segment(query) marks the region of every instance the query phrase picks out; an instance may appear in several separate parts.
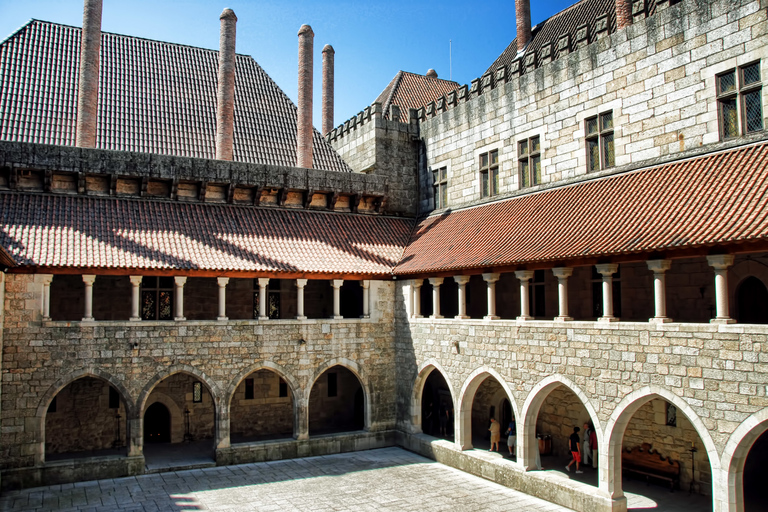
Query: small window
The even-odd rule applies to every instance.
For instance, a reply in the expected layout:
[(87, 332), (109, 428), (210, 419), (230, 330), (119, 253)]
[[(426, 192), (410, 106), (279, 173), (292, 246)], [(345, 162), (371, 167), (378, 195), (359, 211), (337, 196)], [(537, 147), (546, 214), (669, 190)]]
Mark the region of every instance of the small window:
[(193, 403), (202, 403), (202, 395), (203, 397), (202, 390), (202, 383), (198, 381), (193, 383)]
[(520, 180), (521, 189), (527, 187), (541, 183), (541, 172), (540, 137), (536, 136), (518, 142), (518, 156)]
[(337, 373), (333, 372), (327, 374), (328, 397), (337, 397)]
[(254, 398), (254, 379), (250, 378), (249, 379), (245, 379), (245, 394), (244, 399), (247, 400), (253, 400)]
[(585, 120), (585, 127), (587, 151), (587, 159), (588, 171), (597, 171), (615, 166), (614, 135), (614, 126), (613, 122), (612, 111), (608, 111), (597, 116), (590, 117)]
[(443, 167), (432, 171), (433, 175), (433, 188), (434, 208), (437, 209), (445, 208), (447, 205), (447, 167)]
[(172, 320), (174, 281), (173, 277), (162, 277), (146, 276), (142, 278), (141, 289), (141, 317), (145, 320)]
[(481, 192), (481, 197), (489, 197), (498, 194), (499, 190), (499, 173), (498, 150), (495, 150), (480, 154), (480, 170)]
[(110, 386), (109, 389), (109, 409), (119, 409), (120, 405), (120, 396), (116, 389)]
[(716, 76), (716, 89), (721, 140), (736, 137), (742, 134), (749, 134), (763, 129), (763, 122), (761, 92), (762, 86), (759, 62), (755, 62), (741, 67), (732, 69)]
[(279, 397), (287, 397), (288, 395), (288, 390), (287, 383), (281, 378), (279, 382)]

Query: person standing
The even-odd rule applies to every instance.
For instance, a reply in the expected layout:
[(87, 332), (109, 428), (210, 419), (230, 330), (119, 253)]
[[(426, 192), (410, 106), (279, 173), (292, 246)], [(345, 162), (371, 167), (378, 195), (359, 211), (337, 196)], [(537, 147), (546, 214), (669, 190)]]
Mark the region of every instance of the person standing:
[[(495, 418), (491, 417), (491, 424), (489, 429), (488, 429), (491, 433), (491, 446), (489, 451), (498, 451), (500, 438), (500, 423), (496, 422)], [(493, 449), (495, 444), (496, 450)]]
[(571, 465), (576, 464), (576, 473), (579, 474), (584, 473), (579, 470), (579, 465), (581, 461), (581, 447), (580, 438), (578, 434), (580, 427), (574, 427), (573, 432), (569, 438), (569, 447), (572, 455), (572, 459), (569, 463), (565, 468), (569, 473)]
[(590, 435), (589, 437), (591, 453), (592, 467), (597, 470), (598, 466), (598, 442), (594, 426), (590, 423)]
[(510, 456), (515, 455), (516, 435), (516, 422), (514, 417), (509, 424), (506, 432), (507, 438), (507, 443), (509, 454)]
[(592, 454), (590, 438), (593, 431), (589, 427), (588, 423), (583, 424), (584, 431), (584, 435), (582, 444), (583, 450), (582, 449), (583, 459), (583, 463), (585, 466), (589, 465), (592, 458)]

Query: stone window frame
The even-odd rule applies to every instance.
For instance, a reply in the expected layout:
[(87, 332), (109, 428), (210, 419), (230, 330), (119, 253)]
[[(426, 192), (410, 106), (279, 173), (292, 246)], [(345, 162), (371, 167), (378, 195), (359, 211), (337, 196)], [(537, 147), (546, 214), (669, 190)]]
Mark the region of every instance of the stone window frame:
[(437, 210), (447, 207), (448, 199), (448, 178), (450, 171), (450, 166), (446, 163), (438, 163), (430, 167), (430, 175), (432, 182), (431, 188), (432, 190), (432, 197), (433, 209)]
[[(717, 103), (718, 129), (720, 140), (725, 140), (764, 130), (762, 98), (762, 73), (760, 67), (760, 59), (732, 67), (715, 75), (715, 83)], [(748, 98), (758, 98), (757, 102), (759, 127), (750, 127), (747, 112), (747, 104)], [(726, 108), (732, 109), (733, 115), (735, 115), (732, 131), (727, 130), (726, 115)], [(748, 82), (744, 70), (755, 69), (758, 75), (756, 80)], [(732, 83), (728, 86), (724, 85), (727, 77)]]
[[(615, 133), (615, 126), (613, 110), (609, 109), (585, 118), (584, 123), (586, 157), (587, 161), (587, 172), (595, 172), (610, 168), (615, 167), (616, 163)], [(591, 151), (593, 147), (597, 149), (598, 153), (596, 162)], [(590, 128), (594, 125), (594, 129)]]
[[(614, 128), (614, 153), (616, 165), (621, 165), (630, 161), (624, 153), (624, 147), (622, 137), (622, 131), (620, 123), (623, 110), (621, 99), (616, 99), (587, 108), (576, 113), (575, 118), (577, 130), (573, 133), (574, 140), (580, 141), (587, 138), (586, 127), (586, 119), (592, 117), (596, 116), (609, 110), (613, 112)], [(584, 147), (576, 149), (571, 154), (576, 158), (576, 165), (573, 169), (577, 172), (588, 172), (588, 163), (586, 143), (584, 141)]]
[[(480, 153), (478, 162), (479, 166), (480, 192), (482, 198), (492, 197), (499, 194), (500, 184), (500, 169), (499, 148)], [(485, 185), (487, 182), (487, 188)]]
[[(541, 184), (543, 175), (542, 154), (543, 154), (542, 139), (541, 135), (537, 134), (517, 141), (518, 178), (519, 188), (525, 188)], [(538, 180), (536, 178), (536, 174), (533, 170), (533, 160), (537, 158), (539, 167)], [(538, 145), (536, 151), (531, 147), (535, 140)], [(527, 165), (527, 171), (523, 168)], [(525, 153), (522, 149), (525, 148)]]
[[(473, 151), (473, 166), (478, 165), (476, 177), (477, 181), (477, 197), (484, 199), (496, 196), (500, 194), (503, 188), (502, 163), (504, 143), (500, 141), (493, 143), (484, 145), (478, 148)], [(493, 193), (486, 195), (483, 194), (483, 181), (482, 170), (480, 167), (482, 155), (491, 153), (497, 151), (497, 164), (495, 167), (497, 170), (496, 189)]]

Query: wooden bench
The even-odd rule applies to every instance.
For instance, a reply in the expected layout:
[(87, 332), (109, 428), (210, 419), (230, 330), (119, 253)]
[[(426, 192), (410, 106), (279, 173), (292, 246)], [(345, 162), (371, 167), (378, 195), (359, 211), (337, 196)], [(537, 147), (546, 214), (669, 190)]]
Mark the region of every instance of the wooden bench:
[(672, 492), (675, 487), (679, 488), (679, 481), (681, 469), (679, 461), (674, 461), (664, 457), (655, 450), (646, 442), (640, 447), (622, 450), (622, 468), (624, 473), (641, 475), (646, 478), (646, 482), (650, 485), (651, 478), (667, 481), (670, 483), (670, 491)]

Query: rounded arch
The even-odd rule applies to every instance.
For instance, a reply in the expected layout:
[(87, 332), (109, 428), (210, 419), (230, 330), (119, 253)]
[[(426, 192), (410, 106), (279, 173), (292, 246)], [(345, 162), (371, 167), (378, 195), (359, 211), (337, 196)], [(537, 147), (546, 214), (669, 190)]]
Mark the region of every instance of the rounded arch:
[(456, 394), (452, 383), (444, 369), (436, 359), (431, 358), (423, 362), (419, 365), (416, 378), (412, 389), (410, 409), (411, 411), (411, 422), (409, 427), (412, 433), (422, 433), (422, 406), (421, 406), (424, 388), (426, 382), (432, 371), (437, 371), (442, 377), (446, 383), (451, 396), (451, 401), (456, 411)]
[(37, 424), (37, 431), (35, 435), (37, 447), (35, 455), (36, 463), (41, 464), (45, 462), (46, 414), (53, 399), (68, 385), (79, 379), (87, 377), (95, 378), (106, 382), (117, 390), (125, 405), (127, 418), (135, 418), (138, 414), (134, 403), (127, 389), (122, 382), (112, 375), (98, 368), (92, 367), (87, 367), (66, 374), (54, 382), (42, 396), (36, 412)]
[(562, 385), (574, 393), (584, 406), (589, 416), (598, 438), (598, 443), (600, 447), (603, 440), (603, 431), (596, 411), (589, 398), (578, 385), (563, 375), (555, 374), (545, 378), (537, 383), (527, 395), (522, 411), (522, 425), (518, 421), (518, 458), (522, 454), (522, 464), (527, 469), (534, 469), (537, 451), (536, 426), (540, 409), (550, 392)]
[(192, 376), (200, 380), (210, 393), (214, 404), (214, 410), (219, 414), (222, 393), (218, 385), (214, 382), (203, 372), (189, 365), (173, 365), (158, 373), (149, 380), (140, 393), (137, 403), (137, 409), (141, 414), (146, 409), (147, 401), (154, 388), (161, 382), (167, 378), (177, 374), (184, 373)]
[(303, 402), (308, 405), (310, 401), (312, 390), (318, 379), (328, 370), (336, 366), (341, 366), (353, 373), (360, 383), (363, 392), (364, 408), (364, 429), (369, 429), (371, 425), (371, 412), (373, 409), (373, 401), (369, 381), (366, 374), (362, 369), (355, 361), (341, 357), (332, 359), (323, 363), (316, 368), (314, 373), (309, 381), (309, 385), (304, 390)]
[(513, 412), (516, 418), (520, 417), (517, 403), (505, 379), (495, 370), (489, 367), (480, 367), (473, 371), (465, 380), (458, 397), (458, 403), (456, 419), (456, 441), (460, 446), (462, 450), (471, 449), (472, 445), (471, 436), (472, 406), (476, 392), (479, 387), (488, 377), (492, 377), (499, 383), (511, 404)]
[[(750, 450), (757, 439), (768, 430), (768, 407), (755, 413), (743, 421), (730, 436), (723, 451), (719, 474), (721, 475), (720, 482), (727, 485), (715, 485), (714, 488), (725, 488), (728, 496), (721, 496), (722, 505), (727, 505), (721, 510), (733, 510), (744, 511), (743, 477), (745, 464)], [(713, 467), (713, 478), (715, 473)]]
[(599, 452), (601, 467), (606, 468), (600, 474), (600, 489), (615, 499), (623, 496), (621, 468), (622, 447), (624, 435), (627, 425), (638, 409), (651, 400), (658, 398), (665, 400), (675, 406), (679, 412), (684, 414), (696, 431), (703, 443), (709, 458), (713, 476), (719, 473), (719, 461), (717, 455), (717, 449), (710, 435), (709, 430), (689, 404), (681, 397), (666, 389), (656, 385), (649, 385), (634, 391), (624, 397), (614, 409), (606, 424), (605, 431), (605, 443), (599, 438)]

